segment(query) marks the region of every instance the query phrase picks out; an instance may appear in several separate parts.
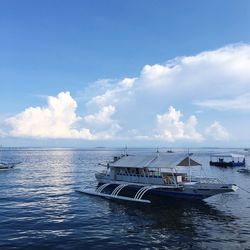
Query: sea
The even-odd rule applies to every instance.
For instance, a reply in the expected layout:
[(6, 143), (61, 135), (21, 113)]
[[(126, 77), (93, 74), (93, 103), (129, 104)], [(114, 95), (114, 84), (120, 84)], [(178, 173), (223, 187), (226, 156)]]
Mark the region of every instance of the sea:
[[(250, 249), (250, 175), (237, 172), (237, 168), (221, 168), (209, 166), (210, 154), (228, 152), (246, 154), (246, 164), (250, 164), (250, 157), (249, 152), (241, 149), (204, 148), (190, 149), (203, 165), (200, 172), (208, 177), (214, 177), (229, 183), (236, 183), (240, 187), (236, 192), (217, 195), (200, 202), (179, 200), (175, 201), (170, 199), (168, 204), (163, 206), (113, 201), (98, 197), (85, 195), (77, 191), (84, 187), (96, 187), (96, 182), (94, 176), (95, 172), (104, 169), (97, 163), (110, 161), (113, 156), (121, 154), (123, 149), (113, 148), (2, 148), (1, 153), (1, 161), (19, 163), (13, 169), (0, 171), (0, 249), (36, 249), (130, 249)], [(128, 148), (128, 154), (151, 153), (157, 149), (144, 148)], [(186, 149), (173, 149), (173, 151), (181, 151)]]

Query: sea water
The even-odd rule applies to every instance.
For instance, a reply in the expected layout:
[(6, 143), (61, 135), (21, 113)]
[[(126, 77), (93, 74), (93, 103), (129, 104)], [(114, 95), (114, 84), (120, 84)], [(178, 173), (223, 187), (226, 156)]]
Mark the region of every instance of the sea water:
[[(167, 206), (162, 207), (158, 206), (134, 204), (107, 200), (102, 198), (85, 195), (75, 191), (85, 186), (92, 187), (96, 185), (94, 173), (104, 168), (97, 163), (111, 160), (113, 156), (121, 153), (120, 149), (97, 148), (93, 149), (64, 149), (13, 148), (2, 150), (1, 160), (8, 162), (22, 162), (13, 169), (0, 171), (0, 249), (112, 249), (250, 249), (250, 192), (250, 175), (238, 173), (236, 168), (227, 168), (209, 167), (209, 153), (229, 152), (240, 153), (248, 153), (240, 149), (194, 149), (195, 154), (203, 166), (202, 173), (221, 179), (225, 182), (238, 184), (241, 188), (237, 192), (219, 195), (209, 198), (202, 202), (187, 201), (175, 202), (171, 200)], [(140, 153), (155, 152), (155, 149), (137, 149), (128, 150), (133, 154)], [(246, 154), (246, 162), (249, 163), (250, 157)]]

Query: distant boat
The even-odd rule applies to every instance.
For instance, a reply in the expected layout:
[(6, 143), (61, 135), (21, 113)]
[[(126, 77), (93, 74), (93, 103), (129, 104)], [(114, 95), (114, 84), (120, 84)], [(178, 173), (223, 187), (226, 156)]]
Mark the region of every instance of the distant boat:
[(2, 156), (1, 158), (2, 154), (2, 144), (0, 147), (1, 148), (0, 153), (0, 170), (6, 170), (14, 168), (14, 166), (20, 163), (21, 162), (15, 163), (11, 162), (13, 163), (2, 162), (1, 160)]
[(4, 170), (14, 168), (14, 166), (17, 164), (15, 163), (6, 163), (0, 162), (0, 170)]
[(224, 167), (245, 167), (245, 157), (244, 155), (236, 154), (212, 154), (214, 155), (210, 155), (210, 162), (209, 162), (211, 166)]
[(174, 151), (170, 149), (165, 152), (169, 153), (174, 153)]
[[(82, 189), (80, 192), (91, 195), (100, 196), (109, 199), (113, 199), (146, 203), (150, 203), (154, 201), (161, 202), (168, 198), (191, 199), (201, 200), (217, 194), (236, 191), (238, 187), (234, 184), (217, 183), (213, 178), (192, 178), (190, 166), (197, 166), (202, 165), (190, 158), (190, 154), (186, 155), (178, 154), (156, 153), (158, 154), (142, 155), (138, 155), (134, 156), (130, 155), (123, 155), (116, 157), (115, 156), (113, 161), (107, 163), (105, 171), (96, 173), (95, 176), (99, 184), (96, 190)], [(183, 171), (179, 172), (177, 170), (178, 167), (189, 167), (189, 175)]]

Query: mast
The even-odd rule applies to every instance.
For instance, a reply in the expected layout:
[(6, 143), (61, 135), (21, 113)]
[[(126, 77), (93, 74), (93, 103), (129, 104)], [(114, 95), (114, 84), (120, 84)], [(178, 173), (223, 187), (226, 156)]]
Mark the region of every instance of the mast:
[(124, 154), (126, 156), (128, 156), (127, 149), (127, 145), (125, 145)]
[(189, 180), (191, 183), (191, 169), (190, 162), (190, 158), (189, 147), (188, 150), (188, 160), (189, 174)]

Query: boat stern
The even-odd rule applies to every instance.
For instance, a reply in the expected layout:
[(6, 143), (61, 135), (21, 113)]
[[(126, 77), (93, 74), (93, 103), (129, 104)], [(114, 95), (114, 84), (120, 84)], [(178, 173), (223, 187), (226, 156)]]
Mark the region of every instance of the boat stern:
[(209, 183), (195, 183), (197, 184), (189, 185), (185, 185), (185, 191), (191, 194), (192, 193), (193, 193), (197, 195), (203, 197), (203, 199), (219, 194), (231, 192), (235, 192), (238, 188), (239, 187), (235, 184), (227, 184)]

